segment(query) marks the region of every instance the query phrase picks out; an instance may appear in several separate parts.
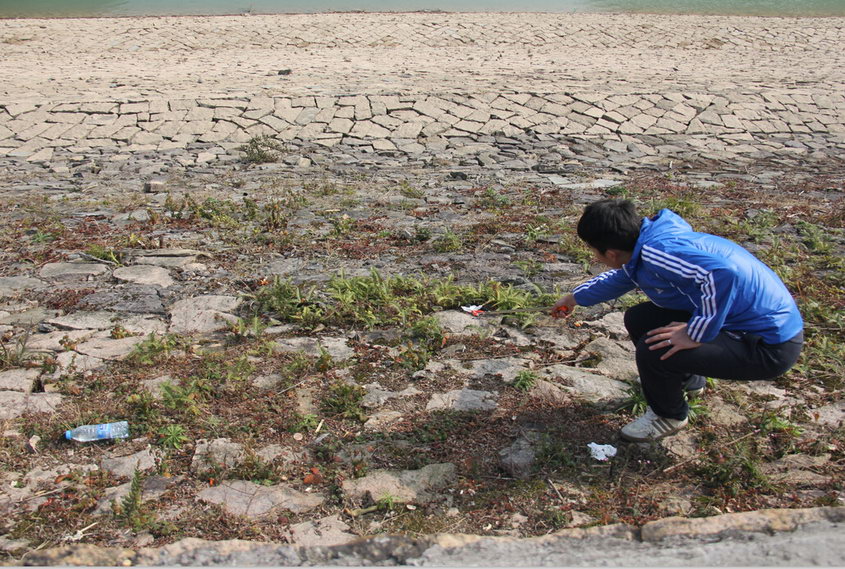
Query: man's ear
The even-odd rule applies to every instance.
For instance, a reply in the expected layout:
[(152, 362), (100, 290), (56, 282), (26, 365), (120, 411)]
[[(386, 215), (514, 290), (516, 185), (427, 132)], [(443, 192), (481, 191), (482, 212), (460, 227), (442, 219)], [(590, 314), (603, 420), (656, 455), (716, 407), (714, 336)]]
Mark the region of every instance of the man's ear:
[(620, 267), (630, 261), (632, 253), (631, 251), (627, 251), (616, 249), (607, 249), (604, 255), (605, 255), (606, 259), (610, 262), (611, 266), (620, 266)]
[(607, 249), (604, 254), (604, 255), (608, 260), (613, 262), (614, 264), (619, 261), (621, 256), (623, 252), (617, 249)]

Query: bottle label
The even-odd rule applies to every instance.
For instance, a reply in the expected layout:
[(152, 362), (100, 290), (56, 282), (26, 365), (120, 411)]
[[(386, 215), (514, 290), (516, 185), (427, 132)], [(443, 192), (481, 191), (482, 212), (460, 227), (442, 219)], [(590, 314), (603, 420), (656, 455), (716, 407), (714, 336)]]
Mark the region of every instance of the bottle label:
[(104, 439), (109, 438), (111, 429), (111, 425), (107, 423), (102, 424), (98, 424), (96, 427), (96, 439)]

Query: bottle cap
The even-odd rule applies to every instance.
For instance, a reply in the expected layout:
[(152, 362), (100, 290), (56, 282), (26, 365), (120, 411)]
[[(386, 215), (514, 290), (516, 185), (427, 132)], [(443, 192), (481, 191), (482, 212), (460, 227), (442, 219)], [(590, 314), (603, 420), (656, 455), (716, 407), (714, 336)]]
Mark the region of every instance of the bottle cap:
[(72, 438), (72, 431), (70, 430), (66, 430), (65, 433), (65, 437), (67, 440), (71, 440)]

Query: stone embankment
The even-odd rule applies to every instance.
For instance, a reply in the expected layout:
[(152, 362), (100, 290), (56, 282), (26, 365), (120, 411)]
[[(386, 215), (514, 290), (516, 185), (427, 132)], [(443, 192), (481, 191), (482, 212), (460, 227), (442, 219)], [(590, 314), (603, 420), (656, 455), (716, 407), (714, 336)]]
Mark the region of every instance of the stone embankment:
[(108, 148), (117, 154), (156, 153), (190, 149), (197, 143), (209, 145), (203, 152), (177, 159), (184, 165), (206, 162), (254, 138), (266, 136), (283, 142), (397, 156), (449, 158), (520, 170), (536, 165), (519, 157), (511, 149), (554, 148), (565, 152), (542, 165), (552, 170), (560, 168), (561, 159), (589, 160), (591, 149), (605, 156), (610, 163), (658, 166), (692, 157), (714, 161), (747, 161), (757, 158), (771, 158), (785, 162), (837, 160), (845, 149), (845, 95), (781, 91), (728, 97), (703, 93), (657, 93), (615, 94), (611, 92), (502, 93), (415, 95), (374, 95), (160, 99), (125, 102), (28, 103), (6, 104), (0, 119), (0, 144), (7, 155), (45, 164), (65, 154), (86, 155)]
[(117, 161), (136, 154), (169, 155), (184, 166), (210, 162), (255, 137), (268, 136), (305, 150), (351, 155), (358, 160), (441, 160), (508, 168), (559, 170), (579, 165), (626, 168), (665, 168), (681, 162), (751, 163), (765, 159), (794, 168), (810, 162), (833, 167), (845, 152), (845, 82), (843, 78), (843, 28), (839, 19), (781, 20), (777, 19), (541, 14), (326, 14), (322, 15), (209, 18), (156, 18), (117, 20), (7, 21), (0, 23), (5, 52), (0, 68), (10, 80), (0, 92), (0, 155), (61, 168), (67, 160), (104, 156)]
[(242, 541), (209, 542), (196, 539), (188, 539), (157, 549), (129, 550), (82, 545), (31, 553), (26, 560), (27, 565), (58, 565), (157, 566), (172, 565), (253, 566), (486, 566), (490, 567), (549, 566), (838, 566), (845, 555), (845, 546), (840, 538), (845, 508), (819, 508), (808, 510), (773, 510), (727, 515), (704, 519), (670, 518), (649, 523), (640, 528), (622, 524), (584, 529), (563, 530), (544, 537), (525, 539), (502, 538), (444, 534), (420, 539), (395, 536), (381, 536), (343, 545), (302, 547)]

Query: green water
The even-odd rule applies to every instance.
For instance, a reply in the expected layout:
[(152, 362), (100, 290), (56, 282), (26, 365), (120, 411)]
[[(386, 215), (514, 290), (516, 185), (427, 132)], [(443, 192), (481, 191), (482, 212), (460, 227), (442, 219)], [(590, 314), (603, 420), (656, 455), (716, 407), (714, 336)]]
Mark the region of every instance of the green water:
[(135, 15), (207, 15), (251, 13), (258, 14), (287, 13), (308, 13), (338, 11), (366, 11), (370, 12), (423, 10), (455, 12), (593, 12), (783, 16), (845, 16), (845, 0), (523, 0), (517, 3), (513, 0), (85, 0), (0, 0), (0, 17), (128, 16)]

